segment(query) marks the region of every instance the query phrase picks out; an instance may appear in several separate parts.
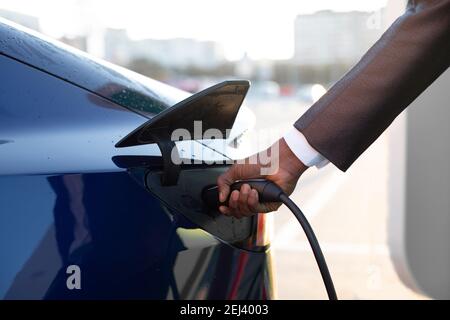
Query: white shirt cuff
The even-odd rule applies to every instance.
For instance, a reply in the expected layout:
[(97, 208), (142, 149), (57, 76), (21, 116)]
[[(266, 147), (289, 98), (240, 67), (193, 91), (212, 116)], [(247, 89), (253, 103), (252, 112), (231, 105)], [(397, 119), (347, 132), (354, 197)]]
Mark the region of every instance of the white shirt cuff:
[(283, 136), (284, 139), (291, 150), (303, 164), (309, 167), (314, 166), (321, 168), (329, 163), (329, 161), (314, 149), (308, 142), (304, 135), (300, 131), (293, 127)]

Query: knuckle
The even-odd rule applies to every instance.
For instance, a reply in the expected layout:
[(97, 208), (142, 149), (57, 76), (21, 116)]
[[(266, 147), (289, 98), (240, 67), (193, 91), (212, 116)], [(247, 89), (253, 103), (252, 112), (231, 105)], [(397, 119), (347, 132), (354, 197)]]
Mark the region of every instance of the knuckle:
[(253, 213), (257, 213), (259, 210), (260, 212), (258, 203), (253, 203), (255, 204), (249, 204), (250, 211), (251, 210)]
[(258, 203), (257, 199), (253, 198), (254, 197), (249, 197), (248, 201), (248, 205), (251, 206), (256, 206)]
[(218, 177), (217, 180), (217, 184), (220, 186), (227, 186), (227, 181), (224, 175), (222, 175)]

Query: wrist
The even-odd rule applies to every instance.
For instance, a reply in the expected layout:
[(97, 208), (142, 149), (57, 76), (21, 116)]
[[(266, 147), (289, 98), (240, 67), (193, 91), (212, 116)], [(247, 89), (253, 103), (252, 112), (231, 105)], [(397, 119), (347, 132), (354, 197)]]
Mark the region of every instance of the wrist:
[(327, 164), (328, 160), (323, 157), (318, 151), (311, 146), (306, 138), (303, 133), (298, 130), (294, 127), (290, 128), (283, 137), (283, 138), (288, 146), (292, 152), (302, 163), (308, 167), (315, 166), (319, 168)]
[(309, 167), (304, 164), (294, 153), (290, 148), (284, 139), (285, 138), (278, 139), (279, 149), (279, 154), (280, 168), (281, 168), (289, 172), (293, 175), (300, 177)]

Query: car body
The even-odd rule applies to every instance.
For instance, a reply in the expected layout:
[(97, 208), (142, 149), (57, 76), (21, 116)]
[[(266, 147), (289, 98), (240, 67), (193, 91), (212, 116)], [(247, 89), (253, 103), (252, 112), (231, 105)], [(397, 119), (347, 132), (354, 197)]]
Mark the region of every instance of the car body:
[[(195, 164), (183, 169), (177, 185), (166, 189), (149, 180), (165, 169), (157, 143), (118, 148), (116, 144), (134, 130), (186, 99), (190, 94), (105, 62), (4, 20), (0, 21), (0, 298), (7, 299), (270, 299), (274, 297), (269, 240), (266, 235), (269, 225), (265, 214), (242, 220), (193, 211), (181, 194), (214, 182), (218, 174), (226, 169), (227, 165), (208, 166)], [(210, 157), (224, 157), (223, 153), (194, 140), (196, 147), (191, 156), (208, 153)], [(81, 288), (68, 286), (74, 265), (80, 269)], [(178, 201), (184, 201), (181, 209), (171, 205)], [(245, 226), (245, 233), (236, 232), (239, 225)]]

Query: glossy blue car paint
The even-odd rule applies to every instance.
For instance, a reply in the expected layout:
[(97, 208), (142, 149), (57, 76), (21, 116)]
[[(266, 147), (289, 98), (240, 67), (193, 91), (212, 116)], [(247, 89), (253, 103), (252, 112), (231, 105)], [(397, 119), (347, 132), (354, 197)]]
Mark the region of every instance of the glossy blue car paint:
[(5, 55), (44, 71), (62, 79), (135, 111), (146, 117), (151, 117), (189, 96), (185, 92), (140, 75), (120, 67), (95, 58), (87, 54), (37, 33), (0, 19), (1, 27), (0, 52)]
[[(86, 55), (0, 21), (0, 297), (7, 299), (262, 299), (273, 297), (269, 251), (242, 250), (219, 240), (185, 218), (183, 214), (173, 212), (162, 205), (145, 187), (145, 175), (149, 165), (133, 168), (117, 165), (116, 157), (137, 156), (156, 160), (151, 164), (158, 166), (159, 152), (155, 144), (119, 149), (113, 147), (120, 139), (158, 113), (186, 97), (185, 93), (127, 71), (92, 59)], [(81, 289), (69, 290), (66, 284), (68, 265), (78, 265), (81, 270)]]

